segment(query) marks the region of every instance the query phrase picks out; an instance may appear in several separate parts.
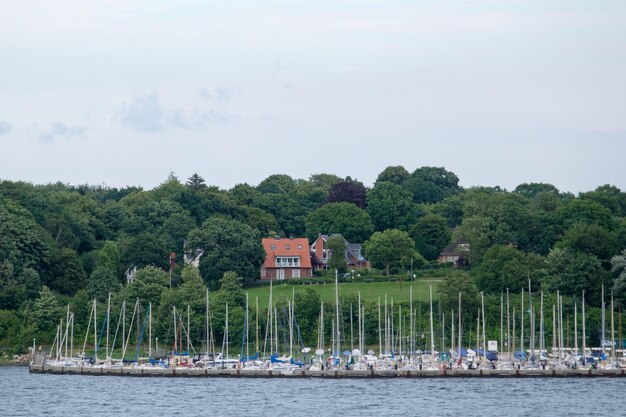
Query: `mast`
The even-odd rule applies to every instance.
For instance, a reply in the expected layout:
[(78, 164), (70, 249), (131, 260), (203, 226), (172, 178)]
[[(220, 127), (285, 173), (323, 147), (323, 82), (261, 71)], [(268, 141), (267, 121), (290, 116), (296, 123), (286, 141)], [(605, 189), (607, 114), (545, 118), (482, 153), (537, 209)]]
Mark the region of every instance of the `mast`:
[(564, 352), (563, 351), (564, 346), (563, 333), (563, 303), (562, 297), (560, 294), (558, 299), (559, 305), (559, 357), (562, 361)]
[(228, 319), (228, 304), (226, 301), (225, 308), (225, 333), (224, 340), (226, 353), (226, 357), (224, 358), (228, 359), (229, 357), (229, 348)]
[(340, 335), (339, 314), (339, 308), (338, 287), (338, 271), (339, 270), (335, 269), (335, 290), (336, 312), (336, 337), (337, 341), (336, 343), (338, 355), (340, 355)]
[[(126, 340), (125, 331), (125, 323), (126, 321), (125, 316), (126, 308), (126, 304), (125, 300), (123, 300), (122, 307), (122, 349), (124, 352), (125, 348), (124, 344)], [(122, 364), (123, 362), (123, 356), (122, 358)]]
[(524, 287), (522, 287), (522, 305), (520, 309), (520, 319), (521, 323), (520, 328), (520, 340), (519, 338), (520, 351), (522, 355), (522, 360), (526, 360), (526, 356), (524, 353)]
[(354, 336), (353, 331), (353, 314), (352, 303), (350, 303), (350, 341), (351, 351), (354, 350), (354, 346), (353, 337)]
[(361, 314), (361, 291), (359, 291), (359, 353), (360, 351), (362, 356), (363, 354), (363, 314)]
[(257, 354), (259, 351), (259, 300), (257, 295), (256, 298), (256, 311), (255, 318), (256, 322), (255, 331), (256, 332), (255, 351)]
[[(70, 351), (70, 356), (73, 357), (74, 357), (74, 313), (72, 313), (70, 317), (71, 321), (71, 332)], [(35, 351), (33, 348), (33, 356)]]
[(486, 357), (487, 350), (486, 332), (485, 329), (486, 325), (485, 320), (485, 310), (484, 295), (482, 291), (481, 293), (481, 297), (482, 319), (482, 328), (483, 350), (483, 354), (486, 362), (487, 356)]
[(385, 353), (389, 354), (389, 323), (387, 307), (387, 294), (385, 294), (384, 312), (385, 328)]
[(434, 353), (434, 335), (433, 316), (432, 295), (432, 285), (429, 286), (430, 302), (430, 330), (431, 352), (431, 362), (434, 361), (435, 354)]
[(97, 302), (95, 298), (94, 299), (93, 303), (94, 317), (94, 363), (97, 363), (98, 343), (97, 336)]
[(546, 341), (544, 332), (543, 313), (543, 291), (541, 294), (540, 313), (541, 317), (539, 319), (539, 357), (543, 356), (543, 352), (546, 347)]
[(577, 323), (577, 305), (575, 301), (574, 308), (574, 350), (578, 355), (578, 342)]
[(206, 354), (207, 360), (210, 351), (209, 344), (209, 291), (207, 286), (206, 293), (206, 297), (205, 318), (205, 335), (206, 341), (205, 339), (206, 347)]
[[(110, 316), (111, 294), (111, 293), (108, 294), (107, 313), (106, 334), (106, 342), (105, 357), (108, 362), (109, 359), (109, 344)], [(69, 305), (68, 307), (68, 315), (69, 313)]]
[(414, 332), (413, 311), (413, 289), (411, 285), (410, 287), (410, 320), (410, 344), (409, 342), (410, 358), (412, 359), (415, 350), (414, 341)]
[(506, 293), (507, 323), (507, 348), (509, 359), (510, 360), (512, 359), (511, 354), (511, 330), (510, 323), (511, 325), (510, 314), (510, 305), (509, 288), (506, 289)]
[(294, 333), (295, 309), (295, 288), (292, 288), (292, 289), (291, 312), (289, 325), (290, 329), (290, 356), (292, 356), (293, 346)]
[(246, 294), (246, 309), (245, 316), (246, 326), (245, 330), (246, 340), (246, 362), (248, 362), (250, 357), (249, 352), (249, 306), (248, 304), (249, 300), (249, 296), (247, 291)]
[(451, 312), (451, 333), (450, 331), (451, 337), (451, 352), (452, 352), (456, 351), (455, 346), (455, 322), (454, 309), (452, 309)]
[(149, 303), (149, 353), (149, 358), (152, 358), (152, 312), (151, 303)]
[(187, 335), (187, 354), (189, 355), (191, 350), (190, 347), (190, 306), (188, 303), (187, 310), (187, 327), (186, 331)]
[(601, 291), (602, 302), (601, 305), (601, 348), (603, 352), (604, 350), (604, 343), (606, 339), (605, 334), (605, 309), (604, 288), (604, 284), (602, 284)]
[(461, 292), (459, 292), (458, 299), (458, 344), (459, 360), (459, 364), (461, 363), (462, 359), (462, 321), (461, 316), (462, 318), (461, 309)]
[(501, 295), (500, 316), (500, 350), (503, 350), (504, 344), (504, 327), (503, 329), (504, 321), (504, 316), (503, 312), (504, 306), (504, 300), (503, 291), (501, 291)]
[(173, 306), (173, 311), (174, 331), (174, 349), (179, 356), (180, 352), (178, 352), (178, 336), (177, 325), (176, 308), (177, 307)]
[(558, 319), (557, 315), (556, 314), (556, 308), (554, 304), (553, 305), (553, 337), (552, 350), (554, 354), (554, 350), (557, 348), (556, 335), (556, 327)]
[(530, 321), (529, 339), (530, 347), (530, 356), (532, 359), (533, 364), (535, 360), (535, 351), (534, 353), (535, 345), (535, 313), (533, 309), (532, 298), (532, 292), (530, 275), (528, 272), (528, 292), (529, 296), (528, 297)]
[[(70, 322), (69, 303), (67, 306), (66, 321), (66, 327), (65, 346), (65, 356), (67, 359), (68, 355), (68, 337)], [(34, 352), (33, 350), (33, 354), (34, 356)]]
[(613, 292), (611, 292), (611, 360), (614, 365), (615, 363), (615, 341), (614, 334), (615, 336), (614, 321), (614, 307)]
[(585, 292), (583, 289), (582, 294), (582, 346), (583, 352), (582, 361), (583, 367), (586, 363), (586, 341), (585, 320)]
[(381, 305), (380, 298), (379, 296), (377, 300), (378, 312), (378, 329), (379, 349), (379, 355), (382, 355), (383, 352), (382, 347), (382, 338), (381, 317)]

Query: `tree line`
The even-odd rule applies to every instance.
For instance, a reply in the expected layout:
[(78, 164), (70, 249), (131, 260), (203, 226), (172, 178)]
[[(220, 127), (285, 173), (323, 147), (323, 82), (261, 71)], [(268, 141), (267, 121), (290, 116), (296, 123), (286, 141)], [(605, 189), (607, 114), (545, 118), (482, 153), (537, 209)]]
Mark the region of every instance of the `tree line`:
[[(195, 303), (201, 311), (202, 287), (217, 292), (229, 271), (245, 285), (257, 279), (265, 256), (260, 238), (270, 236), (306, 236), (311, 241), (321, 234), (341, 234), (347, 241), (364, 243), (365, 255), (382, 274), (405, 274), (409, 267), (424, 268), (436, 263), (440, 250), (461, 237), (470, 247), (463, 277), (448, 281), (439, 295), (442, 312), (454, 305), (453, 288), (463, 287), (468, 293), (482, 291), (497, 297), (507, 289), (515, 295), (528, 286), (529, 278), (533, 291), (560, 292), (577, 298), (584, 290), (591, 305), (599, 305), (601, 288), (613, 294), (620, 309), (626, 301), (626, 193), (609, 184), (575, 195), (543, 183), (524, 183), (510, 191), (497, 187), (460, 187), (457, 175), (439, 167), (420, 167), (411, 172), (401, 166), (391, 166), (382, 171), (371, 188), (350, 177), (343, 178), (330, 174), (315, 174), (304, 180), (280, 174), (269, 176), (257, 185), (239, 184), (228, 190), (209, 185), (198, 173), (182, 181), (172, 172), (163, 183), (151, 190), (57, 183), (44, 185), (10, 181), (0, 181), (0, 347), (25, 348), (36, 334), (52, 335), (64, 305), (68, 303), (88, 317), (89, 299), (107, 300), (110, 292), (117, 300), (138, 298), (164, 306)], [(192, 252), (198, 249), (203, 251), (197, 275), (182, 268), (185, 250)], [(135, 266), (139, 270), (132, 285), (126, 282), (125, 272)], [(228, 294), (237, 293), (232, 305), (242, 305), (241, 294), (231, 288)], [(176, 266), (169, 277), (171, 252), (176, 252)]]

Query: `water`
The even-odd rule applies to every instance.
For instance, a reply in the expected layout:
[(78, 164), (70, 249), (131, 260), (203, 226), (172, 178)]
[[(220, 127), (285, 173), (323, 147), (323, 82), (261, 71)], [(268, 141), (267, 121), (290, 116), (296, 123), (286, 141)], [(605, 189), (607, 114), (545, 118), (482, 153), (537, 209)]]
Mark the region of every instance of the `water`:
[(494, 416), (626, 416), (625, 378), (467, 379), (373, 379), (363, 380), (219, 378), (143, 378), (131, 377), (29, 374), (27, 367), (0, 367), (0, 416), (7, 416), (118, 416), (264, 416), (311, 417), (334, 416), (450, 416), (471, 415)]

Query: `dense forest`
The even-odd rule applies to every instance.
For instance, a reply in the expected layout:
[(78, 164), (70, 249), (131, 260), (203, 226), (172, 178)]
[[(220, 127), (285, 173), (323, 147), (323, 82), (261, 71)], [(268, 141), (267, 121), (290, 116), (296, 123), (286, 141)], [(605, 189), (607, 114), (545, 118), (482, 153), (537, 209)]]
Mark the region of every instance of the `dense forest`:
[[(348, 241), (363, 243), (365, 253), (380, 276), (391, 274), (405, 276), (409, 267), (416, 270), (451, 271), (438, 290), (439, 312), (453, 308), (459, 288), (466, 294), (467, 311), (475, 311), (480, 291), (491, 299), (493, 322), (498, 322), (500, 296), (507, 290), (515, 297), (531, 283), (532, 291), (564, 294), (568, 306), (584, 292), (588, 305), (600, 307), (602, 288), (614, 297), (617, 311), (626, 304), (626, 193), (609, 184), (575, 196), (546, 183), (523, 183), (511, 191), (496, 187), (461, 188), (457, 175), (443, 168), (422, 167), (410, 172), (402, 166), (390, 166), (380, 173), (372, 188), (350, 177), (341, 178), (331, 174), (314, 174), (307, 180), (274, 174), (255, 186), (241, 183), (226, 191), (210, 185), (197, 173), (182, 181), (172, 172), (163, 183), (148, 192), (136, 186), (120, 189), (103, 186), (55, 184), (40, 185), (8, 181), (0, 181), (0, 348), (24, 352), (35, 337), (50, 344), (68, 304), (76, 316), (76, 325), (86, 326), (93, 298), (106, 303), (110, 293), (116, 310), (125, 299), (131, 306), (138, 298), (143, 308), (151, 301), (161, 334), (167, 333), (172, 306), (191, 307), (198, 339), (202, 339), (206, 288), (212, 291), (216, 334), (220, 334), (220, 309), (228, 301), (233, 324), (244, 319), (245, 285), (255, 285), (264, 256), (260, 238), (277, 235), (315, 238), (320, 234), (342, 234)], [(301, 328), (314, 343), (319, 300), (313, 289), (296, 301)], [(460, 238), (469, 244), (470, 254), (461, 265), (440, 266), (437, 261), (440, 250)], [(184, 267), (183, 255), (200, 249), (204, 252), (198, 268)], [(127, 283), (126, 272), (138, 268), (133, 283)]]

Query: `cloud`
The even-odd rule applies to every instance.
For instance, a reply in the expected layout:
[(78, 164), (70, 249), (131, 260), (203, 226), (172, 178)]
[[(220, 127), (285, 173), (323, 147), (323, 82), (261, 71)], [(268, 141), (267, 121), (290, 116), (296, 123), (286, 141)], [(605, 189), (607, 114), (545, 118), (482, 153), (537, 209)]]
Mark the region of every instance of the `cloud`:
[(82, 136), (85, 132), (85, 127), (76, 125), (74, 126), (68, 126), (63, 123), (59, 122), (52, 122), (50, 129), (42, 133), (39, 137), (40, 140), (44, 142), (50, 142), (54, 140), (59, 137), (67, 139), (77, 136)]
[(234, 92), (232, 89), (219, 87), (211, 90), (204, 88), (200, 90), (199, 95), (201, 97), (209, 100), (225, 102), (230, 100)]
[(8, 134), (12, 130), (12, 126), (8, 122), (2, 121), (0, 121), (0, 135)]
[[(156, 95), (155, 94), (135, 98), (129, 103), (125, 103), (122, 109), (116, 113), (113, 120), (123, 126), (145, 132), (158, 132), (173, 129), (202, 129), (214, 124), (227, 124), (230, 118), (227, 113), (213, 109), (204, 109), (194, 106), (190, 109), (164, 109)], [(227, 97), (227, 90), (216, 89), (217, 97)]]
[(154, 94), (141, 97), (136, 97), (129, 103), (125, 103), (122, 109), (114, 116), (114, 120), (123, 126), (132, 128), (136, 130), (150, 132), (161, 131), (164, 129), (163, 116), (163, 111), (157, 98)]

